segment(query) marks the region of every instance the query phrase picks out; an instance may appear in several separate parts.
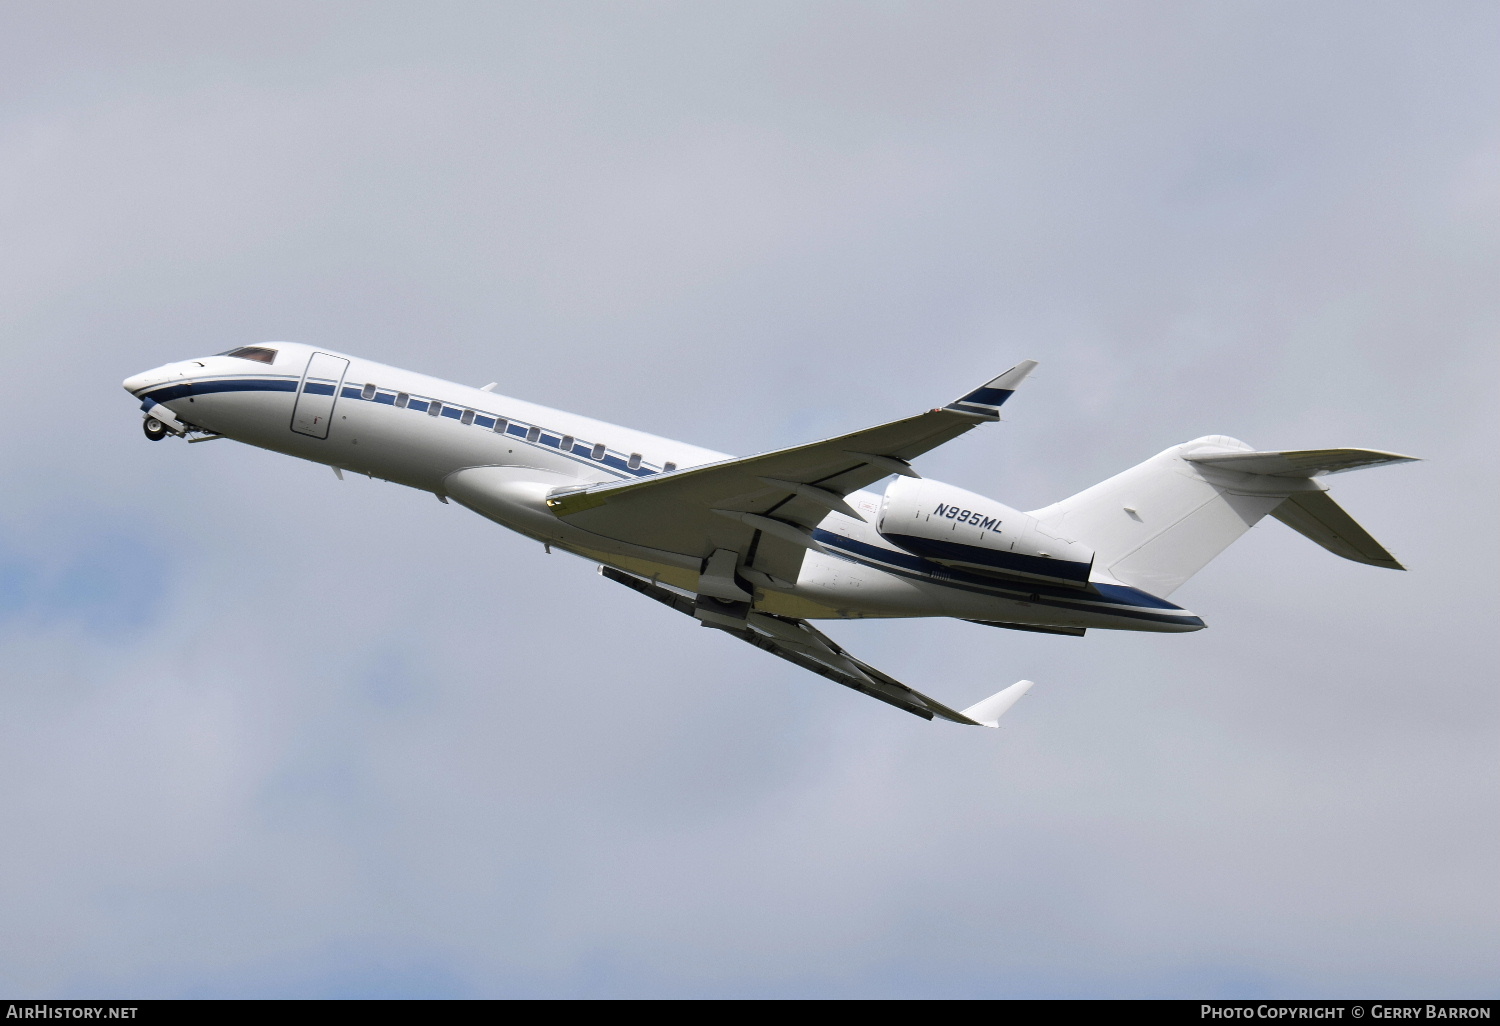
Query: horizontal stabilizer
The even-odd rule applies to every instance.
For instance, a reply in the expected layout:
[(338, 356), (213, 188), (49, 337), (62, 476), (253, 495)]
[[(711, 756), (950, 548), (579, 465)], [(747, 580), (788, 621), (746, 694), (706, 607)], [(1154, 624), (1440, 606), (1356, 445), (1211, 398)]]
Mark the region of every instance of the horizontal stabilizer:
[(1388, 464), (1416, 461), (1415, 457), (1370, 449), (1335, 448), (1310, 450), (1219, 453), (1207, 455), (1189, 455), (1184, 458), (1190, 462), (1217, 467), (1232, 471), (1276, 477), (1306, 478)]
[(980, 725), (998, 729), (998, 719), (1033, 687), (1033, 681), (1021, 680), (990, 697), (963, 710), (962, 715)]
[(1346, 512), (1326, 491), (1296, 492), (1271, 511), (1271, 515), (1329, 551), (1350, 560), (1375, 566), (1401, 570), (1405, 569), (1393, 556)]

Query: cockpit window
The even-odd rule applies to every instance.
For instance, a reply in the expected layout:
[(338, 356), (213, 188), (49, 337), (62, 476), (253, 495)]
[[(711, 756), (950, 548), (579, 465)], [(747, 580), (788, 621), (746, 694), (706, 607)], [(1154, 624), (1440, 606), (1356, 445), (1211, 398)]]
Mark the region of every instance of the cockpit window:
[(276, 350), (262, 347), (250, 347), (246, 346), (233, 349), (221, 354), (227, 356), (242, 358), (269, 365), (274, 363), (277, 352)]

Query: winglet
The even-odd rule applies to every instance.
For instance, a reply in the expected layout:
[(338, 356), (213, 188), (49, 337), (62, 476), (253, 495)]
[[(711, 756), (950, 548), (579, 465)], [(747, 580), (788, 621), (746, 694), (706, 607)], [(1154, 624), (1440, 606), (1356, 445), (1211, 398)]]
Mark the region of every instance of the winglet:
[(1033, 681), (1022, 680), (983, 700), (963, 710), (961, 714), (981, 726), (998, 728), (998, 719), (1033, 687)]
[(1038, 364), (1033, 360), (1025, 360), (998, 377), (949, 404), (944, 408), (993, 420), (999, 420), (999, 408)]

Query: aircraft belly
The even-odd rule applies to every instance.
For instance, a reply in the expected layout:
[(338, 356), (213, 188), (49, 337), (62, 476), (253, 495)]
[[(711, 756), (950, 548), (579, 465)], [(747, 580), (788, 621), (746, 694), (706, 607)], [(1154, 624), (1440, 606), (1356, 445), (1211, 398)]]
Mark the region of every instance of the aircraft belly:
[[(817, 566), (800, 580), (798, 591), (840, 611), (839, 616), (934, 616), (1046, 626), (1160, 632), (1177, 632), (1201, 629), (1201, 620), (1154, 616), (1151, 610), (1124, 608), (1100, 595), (1041, 588), (1032, 593), (1019, 583), (1010, 594), (998, 594), (986, 586), (881, 569), (856, 560), (819, 555)], [(884, 582), (894, 582), (908, 589), (903, 594)], [(1173, 612), (1191, 618), (1186, 611), (1172, 607)]]
[(184, 421), (203, 429), (238, 439), (262, 447), (277, 434), (270, 429), (273, 422), (285, 433), (289, 425), (295, 396), (290, 393), (225, 392), (214, 394), (172, 399), (163, 404)]
[[(945, 615), (938, 596), (920, 582), (908, 580), (852, 561), (816, 552), (808, 552), (793, 594), (802, 600), (832, 611), (835, 617), (872, 617), (935, 616)], [(798, 614), (805, 618), (812, 614)]]
[[(799, 602), (815, 608), (794, 614), (801, 618), (928, 617), (935, 616), (1059, 626), (1142, 630), (1141, 623), (1104, 612), (1088, 612), (955, 587), (941, 581), (915, 579), (846, 559), (819, 553), (809, 553), (795, 591), (783, 602)], [(1151, 626), (1144, 629), (1164, 629)]]

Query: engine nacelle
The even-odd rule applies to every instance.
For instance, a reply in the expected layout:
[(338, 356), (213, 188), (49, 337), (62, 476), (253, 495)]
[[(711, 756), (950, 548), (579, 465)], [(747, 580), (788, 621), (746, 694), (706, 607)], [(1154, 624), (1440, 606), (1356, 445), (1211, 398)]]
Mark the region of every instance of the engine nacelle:
[(887, 486), (877, 528), (884, 538), (907, 551), (946, 565), (1016, 579), (1080, 587), (1087, 586), (1094, 554), (1087, 546), (1056, 536), (1042, 527), (1035, 518), (985, 497), (935, 481), (900, 477)]

